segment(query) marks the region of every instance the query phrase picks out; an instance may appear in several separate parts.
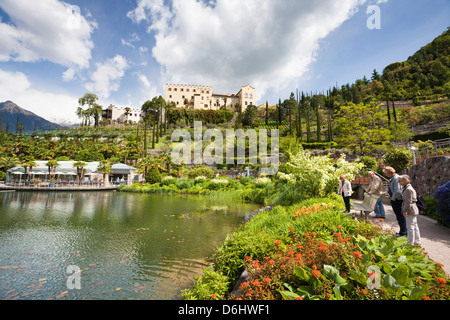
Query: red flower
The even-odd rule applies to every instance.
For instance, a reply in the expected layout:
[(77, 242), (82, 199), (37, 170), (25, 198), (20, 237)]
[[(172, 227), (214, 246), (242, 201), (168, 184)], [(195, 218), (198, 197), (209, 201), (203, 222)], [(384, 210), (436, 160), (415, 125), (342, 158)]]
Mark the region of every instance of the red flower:
[(353, 254), (356, 258), (363, 259), (362, 254), (361, 252), (353, 252)]
[(321, 272), (318, 270), (314, 270), (313, 269), (312, 274), (316, 279), (320, 274)]
[(274, 241), (273, 244), (274, 245), (278, 247), (279, 243), (280, 245), (282, 241), (280, 240), (276, 240), (278, 241)]
[(445, 284), (446, 284), (446, 280), (444, 278), (440, 278), (436, 277), (435, 279), (438, 283)]

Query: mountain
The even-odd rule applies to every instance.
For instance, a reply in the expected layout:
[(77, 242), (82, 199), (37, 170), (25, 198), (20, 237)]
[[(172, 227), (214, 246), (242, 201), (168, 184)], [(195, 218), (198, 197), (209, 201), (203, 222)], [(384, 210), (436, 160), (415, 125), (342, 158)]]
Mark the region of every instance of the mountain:
[(63, 128), (59, 125), (51, 122), (31, 112), (20, 107), (12, 101), (8, 101), (0, 103), (0, 131), (5, 131), (8, 127), (8, 132), (15, 133), (17, 125), (20, 127), (22, 125), (23, 127), (22, 132), (31, 132), (37, 130), (46, 130), (51, 129), (51, 130)]
[(450, 94), (450, 27), (449, 29), (422, 48), (404, 62), (397, 62), (390, 65), (385, 68), (381, 80), (384, 84), (389, 83), (396, 92), (399, 99), (412, 99), (419, 96), (430, 96), (434, 94)]

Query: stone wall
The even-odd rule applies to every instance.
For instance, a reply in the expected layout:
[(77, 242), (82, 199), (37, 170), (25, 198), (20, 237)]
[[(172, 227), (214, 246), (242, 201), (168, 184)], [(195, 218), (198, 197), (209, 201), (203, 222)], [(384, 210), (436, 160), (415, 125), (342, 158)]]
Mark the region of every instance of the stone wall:
[(421, 163), (411, 167), (406, 170), (406, 174), (408, 174), (411, 178), (411, 183), (413, 187), (419, 194), (423, 196), (434, 197), (434, 194), (437, 188), (446, 183), (450, 180), (450, 157), (446, 156), (441, 156), (437, 157), (433, 157), (427, 159)]

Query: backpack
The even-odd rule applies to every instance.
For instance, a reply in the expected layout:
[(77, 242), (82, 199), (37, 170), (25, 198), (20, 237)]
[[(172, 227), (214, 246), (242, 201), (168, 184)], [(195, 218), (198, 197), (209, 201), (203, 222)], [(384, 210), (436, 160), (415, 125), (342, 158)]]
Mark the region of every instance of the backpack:
[(416, 204), (419, 210), (419, 212), (424, 212), (426, 210), (427, 206), (425, 201), (423, 197), (417, 194), (417, 202)]

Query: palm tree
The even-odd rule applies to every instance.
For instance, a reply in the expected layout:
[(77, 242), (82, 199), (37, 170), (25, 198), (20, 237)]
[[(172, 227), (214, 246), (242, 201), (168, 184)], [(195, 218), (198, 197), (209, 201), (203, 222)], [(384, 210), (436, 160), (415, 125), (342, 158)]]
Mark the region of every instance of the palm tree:
[(51, 180), (55, 178), (56, 173), (56, 169), (60, 164), (56, 161), (58, 160), (51, 159), (53, 160), (49, 160), (46, 164), (47, 167), (48, 165), (49, 175), (49, 180)]
[(104, 160), (100, 162), (100, 164), (97, 169), (99, 171), (103, 174), (103, 184), (106, 186), (108, 180), (106, 179), (106, 175), (111, 173), (112, 171), (112, 164), (108, 160)]
[(84, 167), (88, 165), (86, 162), (78, 161), (74, 163), (73, 162), (73, 167), (77, 169), (77, 181), (78, 185), (79, 185), (84, 175)]
[[(39, 166), (38, 165), (34, 160), (30, 159), (28, 159), (21, 165), (23, 166), (25, 170), (25, 174), (27, 177), (28, 181), (30, 180), (32, 172), (33, 167)], [(29, 172), (28, 170), (29, 167)]]
[(0, 168), (5, 169), (3, 170), (8, 170), (15, 167), (19, 164), (19, 160), (17, 158), (13, 157), (0, 157)]
[(131, 109), (130, 107), (126, 107), (125, 110), (126, 123), (128, 123), (128, 118), (131, 113), (131, 111), (130, 113)]

